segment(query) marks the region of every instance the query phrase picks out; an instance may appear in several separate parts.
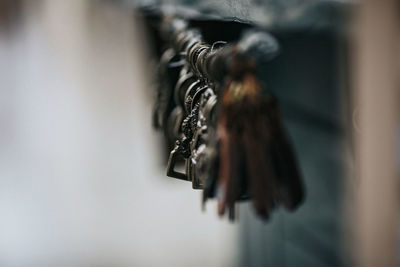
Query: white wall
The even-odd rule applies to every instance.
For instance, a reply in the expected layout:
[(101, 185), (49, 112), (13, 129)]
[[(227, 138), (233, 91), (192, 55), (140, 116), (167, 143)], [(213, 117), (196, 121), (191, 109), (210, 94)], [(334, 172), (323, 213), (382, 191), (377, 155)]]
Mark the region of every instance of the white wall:
[(129, 10), (104, 5), (99, 2), (49, 0), (45, 1), (28, 1), (21, 24), (12, 32), (0, 32), (0, 266), (235, 266), (238, 226), (217, 218), (214, 203), (209, 203), (206, 212), (202, 214), (200, 192), (192, 190), (190, 184), (165, 177), (160, 152), (160, 136), (151, 129), (151, 95), (154, 90), (145, 78), (155, 72), (143, 64), (145, 47), (132, 14)]

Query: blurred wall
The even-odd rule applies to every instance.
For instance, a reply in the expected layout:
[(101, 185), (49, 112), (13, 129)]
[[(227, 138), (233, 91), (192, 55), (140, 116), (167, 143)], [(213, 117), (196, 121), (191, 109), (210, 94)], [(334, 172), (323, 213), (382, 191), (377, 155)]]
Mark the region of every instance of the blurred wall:
[(310, 30), (276, 33), (282, 52), (261, 70), (266, 85), (279, 98), (285, 125), (291, 138), (305, 185), (306, 195), (304, 203), (294, 212), (289, 212), (282, 208), (272, 215), (269, 224), (262, 224), (247, 208), (242, 209), (245, 215), (240, 222), (242, 226), (241, 239), (245, 245), (241, 251), (243, 265), (252, 266), (296, 267), (301, 266), (350, 266), (348, 254), (345, 247), (347, 229), (343, 210), (343, 206), (348, 204), (343, 201), (346, 180), (354, 181), (354, 177), (347, 177), (345, 171), (349, 157), (343, 118), (343, 111), (346, 106), (347, 81), (343, 75), (347, 70), (342, 53), (346, 51), (343, 36), (332, 30)]
[(153, 88), (147, 78), (156, 71), (144, 64), (147, 45), (137, 27), (139, 23), (130, 10), (96, 1), (77, 1), (48, 0), (44, 1), (26, 1), (19, 20), (14, 22), (12, 29), (0, 32), (0, 259), (0, 266), (236, 266), (237, 226), (217, 219), (214, 203), (209, 203), (205, 213), (201, 212), (200, 192), (191, 190), (191, 184), (166, 178), (161, 156), (159, 136), (150, 128), (150, 121)]

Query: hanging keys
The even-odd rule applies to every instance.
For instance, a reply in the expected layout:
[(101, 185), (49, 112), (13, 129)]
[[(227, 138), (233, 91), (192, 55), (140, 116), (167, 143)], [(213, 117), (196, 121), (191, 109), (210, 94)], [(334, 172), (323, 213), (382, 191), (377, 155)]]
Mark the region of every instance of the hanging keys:
[(181, 61), (174, 50), (170, 48), (170, 49), (165, 50), (161, 57), (158, 69), (158, 82), (156, 100), (155, 107), (153, 113), (153, 126), (157, 129), (162, 129), (165, 125), (167, 119), (174, 105), (173, 92), (174, 94), (174, 84), (176, 76), (183, 65), (183, 61)]
[[(160, 31), (167, 47), (161, 58), (158, 74), (160, 83), (154, 117), (154, 125), (158, 128), (163, 128), (166, 136), (174, 145), (169, 156), (167, 168), (167, 176), (192, 182), (192, 189), (203, 189), (203, 207), (207, 199), (216, 198), (218, 202), (218, 215), (227, 214), (232, 221), (235, 216), (235, 206), (238, 201), (251, 199), (256, 213), (266, 221), (280, 204), (289, 210), (294, 210), (304, 199), (304, 190), (301, 177), (291, 145), (283, 125), (277, 100), (268, 94), (256, 76), (258, 66), (264, 64), (276, 56), (279, 50), (279, 45), (273, 37), (263, 32), (247, 32), (237, 43), (216, 42), (210, 46), (203, 39), (200, 31), (188, 28), (190, 24), (167, 15), (162, 21)], [(177, 163), (184, 163), (184, 172), (176, 171)]]
[(207, 177), (206, 173), (199, 174), (198, 165), (200, 165), (199, 162), (204, 156), (206, 152), (206, 146), (205, 144), (208, 138), (209, 131), (209, 127), (211, 127), (211, 114), (216, 104), (216, 97), (211, 88), (206, 88), (203, 92), (199, 104), (199, 111), (197, 123), (197, 130), (192, 141), (191, 147), (192, 153), (190, 160), (190, 172), (192, 183), (193, 188), (196, 189), (204, 188)]
[[(192, 139), (195, 128), (195, 124), (197, 123), (198, 111), (198, 107), (192, 109), (191, 105), (195, 94), (197, 91), (202, 90), (203, 84), (198, 80), (190, 85), (187, 89), (185, 95), (185, 99), (184, 103), (186, 114), (188, 114), (184, 120), (182, 121), (181, 128), (182, 133), (180, 138), (176, 142), (174, 149), (171, 151), (168, 162), (167, 169), (167, 176), (180, 179), (190, 180), (191, 178), (188, 174), (187, 166), (186, 169), (186, 173), (180, 173), (175, 170), (175, 166), (179, 159), (180, 158), (187, 161), (191, 154), (190, 143)], [(181, 104), (184, 101), (179, 100)], [(177, 90), (181, 90), (178, 86)], [(186, 166), (189, 163), (185, 163)]]

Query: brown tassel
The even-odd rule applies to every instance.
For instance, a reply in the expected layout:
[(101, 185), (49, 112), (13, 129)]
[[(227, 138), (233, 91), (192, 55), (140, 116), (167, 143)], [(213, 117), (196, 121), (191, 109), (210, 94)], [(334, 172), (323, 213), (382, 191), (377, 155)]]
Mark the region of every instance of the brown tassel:
[(218, 177), (218, 214), (223, 215), (226, 208), (234, 211), (234, 203), (244, 195), (249, 195), (253, 200), (253, 205), (257, 213), (264, 219), (268, 219), (272, 210), (281, 202), (289, 210), (295, 209), (303, 198), (303, 187), (293, 152), (281, 122), (280, 112), (276, 103), (270, 96), (262, 95), (260, 86), (254, 74), (250, 72), (227, 82), (222, 97), (222, 105), (220, 109), (217, 131), (219, 142), (219, 159), (220, 163)]

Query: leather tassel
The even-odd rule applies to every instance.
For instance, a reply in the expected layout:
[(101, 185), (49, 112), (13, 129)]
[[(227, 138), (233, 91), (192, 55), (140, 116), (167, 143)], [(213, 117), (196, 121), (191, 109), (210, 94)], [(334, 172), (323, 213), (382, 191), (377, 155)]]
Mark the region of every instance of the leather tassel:
[(256, 213), (263, 218), (268, 219), (272, 211), (278, 204), (282, 204), (289, 210), (296, 208), (303, 199), (304, 195), (301, 179), (291, 147), (281, 122), (282, 119), (276, 102), (272, 97), (261, 93), (261, 88), (254, 73), (247, 73), (240, 77), (228, 81), (222, 96), (222, 105), (220, 109), (217, 131), (219, 147), (218, 198), (219, 199), (218, 212), (222, 216), (227, 208), (233, 211), (235, 202), (246, 195), (251, 196)]

